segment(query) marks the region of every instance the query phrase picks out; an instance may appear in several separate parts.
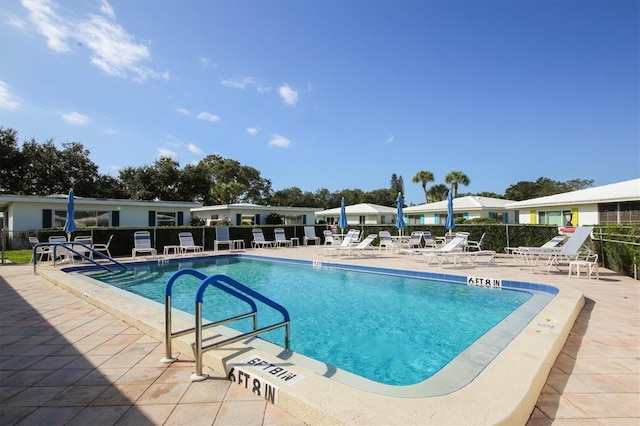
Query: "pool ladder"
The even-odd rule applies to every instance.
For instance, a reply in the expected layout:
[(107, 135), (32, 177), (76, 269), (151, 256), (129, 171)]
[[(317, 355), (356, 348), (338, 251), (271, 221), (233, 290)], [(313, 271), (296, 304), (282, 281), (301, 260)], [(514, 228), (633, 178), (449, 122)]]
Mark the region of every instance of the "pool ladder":
[[(175, 272), (168, 280), (165, 287), (165, 356), (161, 361), (165, 363), (171, 363), (177, 361), (172, 355), (172, 338), (185, 335), (195, 331), (195, 351), (196, 372), (191, 375), (191, 381), (201, 381), (208, 378), (208, 374), (203, 373), (202, 356), (204, 352), (246, 339), (281, 327), (285, 327), (285, 347), (289, 350), (290, 342), (290, 316), (286, 309), (272, 300), (223, 274), (216, 274), (208, 277), (200, 272), (193, 269), (186, 268)], [(172, 289), (177, 279), (185, 275), (190, 275), (202, 280), (196, 291), (195, 298), (195, 327), (172, 332), (171, 301)], [(243, 301), (249, 305), (249, 311), (229, 318), (203, 324), (202, 315), (202, 308), (204, 292), (210, 285)], [(221, 325), (249, 317), (253, 320), (252, 331), (240, 334), (209, 345), (203, 346), (202, 333), (203, 329)], [(253, 298), (282, 313), (283, 321), (261, 328), (257, 328), (257, 307)]]

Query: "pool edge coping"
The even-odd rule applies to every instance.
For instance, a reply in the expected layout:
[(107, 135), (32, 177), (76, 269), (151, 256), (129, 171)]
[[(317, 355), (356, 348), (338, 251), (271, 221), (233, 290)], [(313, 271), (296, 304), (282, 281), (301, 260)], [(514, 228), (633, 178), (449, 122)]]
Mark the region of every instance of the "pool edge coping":
[[(390, 424), (410, 423), (420, 416), (434, 423), (481, 423), (486, 424), (525, 423), (533, 409), (551, 368), (564, 344), (579, 312), (585, 303), (581, 291), (570, 289), (559, 289), (558, 293), (510, 343), (494, 359), (471, 383), (447, 395), (418, 398), (405, 398), (375, 394), (348, 386), (299, 367), (305, 379), (295, 384), (295, 392), (286, 386), (281, 386), (278, 405), (301, 420), (311, 423)], [(160, 341), (164, 340), (164, 315), (155, 308), (149, 307), (150, 312), (143, 312), (123, 296), (98, 287), (87, 281), (56, 269), (44, 270), (40, 272), (45, 278), (80, 298), (112, 314)], [(251, 354), (269, 359), (274, 356), (241, 344), (235, 344), (225, 349), (205, 353), (203, 363), (218, 372), (225, 371), (227, 365), (244, 361)], [(178, 337), (173, 343), (174, 350), (192, 355), (191, 341)], [(181, 328), (193, 326), (185, 321)], [(512, 378), (518, 376), (517, 385)], [(488, 395), (486, 389), (493, 389)]]

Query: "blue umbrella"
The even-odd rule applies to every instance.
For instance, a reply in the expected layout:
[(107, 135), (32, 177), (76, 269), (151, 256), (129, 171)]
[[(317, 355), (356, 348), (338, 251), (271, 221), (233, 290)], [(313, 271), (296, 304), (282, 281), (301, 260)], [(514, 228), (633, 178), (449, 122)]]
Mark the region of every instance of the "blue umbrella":
[(342, 197), (340, 215), (338, 225), (341, 230), (346, 229), (348, 226), (347, 218), (346, 214), (345, 201), (344, 197)]
[(74, 198), (74, 193), (72, 188), (69, 192), (68, 199), (66, 215), (66, 220), (63, 229), (67, 234), (70, 241), (71, 239), (71, 233), (76, 230), (76, 226), (74, 220), (75, 215)]
[(401, 193), (399, 191), (398, 196), (396, 202), (397, 200), (397, 217), (395, 225), (399, 230), (399, 234), (402, 235), (403, 230), (406, 226), (403, 216), (403, 198)]
[(444, 225), (447, 230), (448, 228), (450, 233), (452, 231), (451, 230), (455, 228), (454, 216), (453, 211), (453, 192), (451, 189), (448, 194), (448, 200), (447, 198), (448, 203), (447, 210), (447, 217)]

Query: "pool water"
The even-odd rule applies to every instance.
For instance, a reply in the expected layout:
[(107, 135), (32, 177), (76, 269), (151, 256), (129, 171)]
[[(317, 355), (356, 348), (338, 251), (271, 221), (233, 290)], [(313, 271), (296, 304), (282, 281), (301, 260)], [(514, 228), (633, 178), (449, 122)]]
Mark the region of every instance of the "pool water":
[[(148, 263), (132, 266), (130, 270), (109, 274), (96, 270), (85, 273), (91, 277), (164, 304), (164, 291), (167, 280), (177, 269), (194, 268), (207, 275), (224, 274), (268, 297), (286, 308), (291, 316), (291, 350), (382, 384), (405, 386), (421, 382), (433, 375), (497, 324), (503, 321), (531, 297), (531, 292), (504, 288), (500, 290), (378, 272), (374, 273), (346, 270), (336, 267), (314, 267), (309, 264), (229, 256), (184, 260), (162, 264)], [(221, 319), (246, 311), (246, 305), (210, 286), (205, 293), (202, 315), (209, 320)], [(201, 281), (191, 276), (182, 276), (173, 285), (172, 304), (174, 308), (193, 314), (195, 290)], [(259, 327), (282, 321), (281, 314), (259, 303)], [(284, 346), (284, 330), (280, 328), (259, 337)], [(230, 327), (249, 332), (252, 320), (243, 320)]]

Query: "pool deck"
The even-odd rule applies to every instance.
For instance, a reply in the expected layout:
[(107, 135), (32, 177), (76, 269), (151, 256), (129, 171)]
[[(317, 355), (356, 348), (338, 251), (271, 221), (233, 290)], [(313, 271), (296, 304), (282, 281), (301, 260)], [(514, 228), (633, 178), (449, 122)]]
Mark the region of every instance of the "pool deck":
[[(227, 381), (222, 373), (205, 382), (193, 383), (186, 379), (194, 369), (194, 362), (186, 357), (169, 366), (158, 362), (164, 354), (164, 346), (158, 339), (148, 336), (105, 311), (69, 293), (33, 272), (32, 265), (0, 265), (0, 405), (0, 425), (67, 424), (126, 425), (164, 424), (265, 425), (306, 424), (284, 410)], [(439, 266), (415, 262), (406, 256), (388, 255), (372, 258), (327, 258), (311, 247), (247, 250), (250, 254), (470, 275), (544, 283), (563, 289), (576, 289), (584, 294), (585, 304), (549, 374), (527, 423), (531, 425), (596, 424), (635, 425), (640, 423), (640, 283), (601, 268), (600, 280), (568, 279), (565, 266), (560, 272), (544, 273), (541, 265), (532, 272), (515, 264), (511, 258), (501, 256), (493, 266)], [(414, 424), (434, 423), (431, 412), (416, 417)], [(503, 397), (501, 389), (490, 389), (495, 399)], [(477, 419), (469, 418), (464, 423), (478, 423)]]

